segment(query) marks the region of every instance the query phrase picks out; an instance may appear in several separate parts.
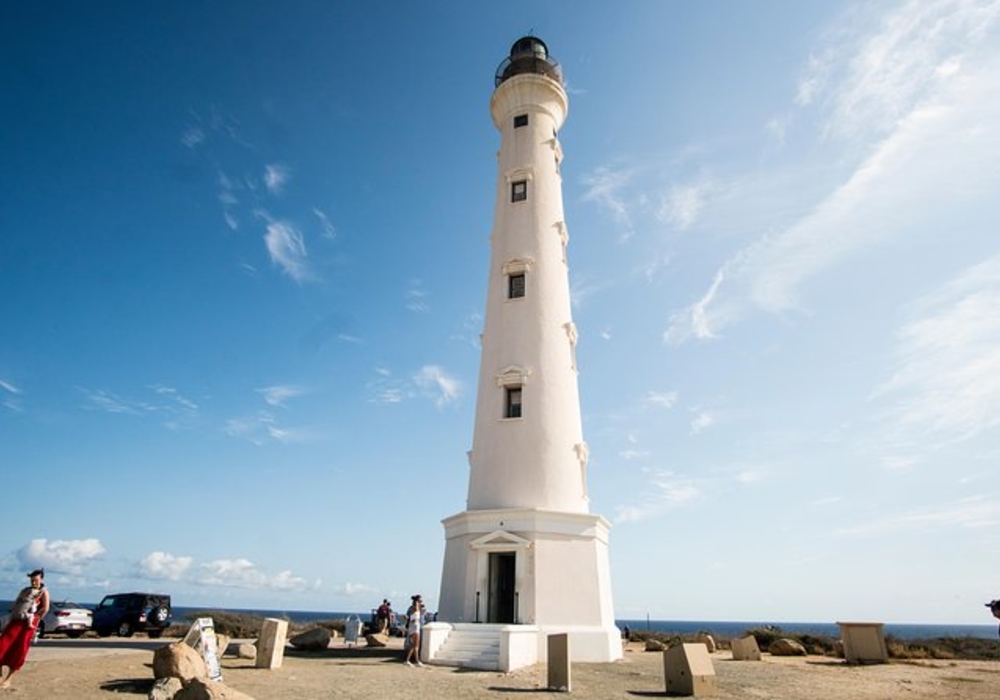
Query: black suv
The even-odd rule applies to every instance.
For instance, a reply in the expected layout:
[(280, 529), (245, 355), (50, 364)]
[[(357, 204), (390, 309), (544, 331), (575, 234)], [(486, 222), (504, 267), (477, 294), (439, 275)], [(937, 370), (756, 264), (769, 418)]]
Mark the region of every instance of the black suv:
[(108, 636), (114, 632), (121, 637), (131, 637), (135, 631), (145, 631), (150, 638), (158, 638), (171, 623), (172, 612), (170, 595), (139, 593), (124, 593), (105, 596), (94, 611), (92, 629), (101, 636)]

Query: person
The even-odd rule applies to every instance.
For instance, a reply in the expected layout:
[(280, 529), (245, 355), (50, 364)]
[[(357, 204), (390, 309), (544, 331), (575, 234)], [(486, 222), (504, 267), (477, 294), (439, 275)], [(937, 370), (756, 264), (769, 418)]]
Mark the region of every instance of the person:
[[(994, 617), (1000, 619), (1000, 599), (995, 599), (986, 604), (986, 606), (989, 607)], [(1000, 635), (1000, 627), (998, 627), (998, 635)]]
[[(23, 666), (37, 626), (49, 610), (49, 595), (44, 586), (44, 570), (38, 569), (29, 573), (30, 585), (20, 591), (12, 607), (10, 619), (0, 636), (0, 688), (5, 689), (10, 688), (13, 675)], [(5, 667), (7, 671), (5, 678), (2, 674)]]
[(378, 608), (376, 612), (376, 620), (378, 627), (378, 633), (383, 635), (388, 633), (391, 611), (391, 604), (387, 599), (383, 599), (382, 603)]
[(407, 640), (406, 645), (407, 651), (404, 661), (408, 666), (412, 666), (411, 657), (417, 666), (424, 666), (420, 659), (420, 640), (424, 611), (424, 607), (421, 595), (417, 594), (411, 597), (411, 604), (406, 613), (406, 628)]

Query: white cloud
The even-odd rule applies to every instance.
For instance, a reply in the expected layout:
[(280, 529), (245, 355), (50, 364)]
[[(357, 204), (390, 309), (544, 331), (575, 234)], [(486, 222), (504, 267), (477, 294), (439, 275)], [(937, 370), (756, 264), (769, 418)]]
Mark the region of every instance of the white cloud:
[[(948, 222), (981, 204), (995, 208), (993, 194), (1000, 186), (995, 163), (1000, 161), (1000, 54), (992, 43), (977, 41), (995, 20), (997, 2), (991, 6), (945, 3), (908, 5), (912, 18), (904, 10), (885, 19), (882, 32), (861, 42), (862, 48), (854, 55), (831, 54), (843, 69), (828, 89), (838, 131), (854, 135), (857, 146), (867, 154), (842, 183), (820, 199), (812, 210), (776, 234), (763, 236), (730, 258), (716, 271), (708, 292), (699, 301), (672, 316), (664, 337), (671, 342), (718, 336), (722, 328), (756, 311), (778, 314), (802, 309), (801, 294), (805, 283), (865, 252), (885, 249), (891, 243), (908, 240), (931, 221)], [(938, 31), (952, 40), (945, 46), (936, 35), (924, 45), (923, 40)], [(957, 60), (955, 51), (963, 51), (969, 59)]]
[(1000, 524), (1000, 504), (983, 496), (974, 496), (957, 501), (897, 515), (891, 515), (837, 530), (837, 534), (846, 535), (874, 535), (912, 530), (931, 532), (954, 527), (972, 528), (995, 527)]
[(312, 276), (308, 266), (308, 255), (302, 234), (293, 226), (286, 222), (271, 220), (267, 224), (267, 229), (264, 238), (266, 246), (272, 262), (288, 275), (298, 282), (308, 281)]
[(379, 589), (368, 584), (351, 582), (346, 582), (343, 584), (335, 587), (335, 593), (349, 597), (362, 598), (370, 598), (380, 593)]
[(892, 403), (882, 417), (890, 423), (892, 431), (916, 439), (929, 439), (945, 442), (966, 440), (1000, 426), (1000, 254), (965, 271), (955, 279), (913, 305), (912, 318), (897, 331), (896, 368), (891, 378), (876, 389), (872, 398), (879, 403)]
[(422, 282), (418, 279), (412, 280), (410, 288), (406, 291), (405, 295), (408, 300), (406, 306), (407, 309), (416, 313), (425, 313), (431, 309), (425, 300), (427, 293), (421, 287)]
[(301, 388), (293, 385), (276, 385), (255, 390), (262, 395), (266, 403), (272, 406), (281, 407), (286, 407), (286, 401), (302, 395), (306, 392)]
[(715, 424), (716, 418), (711, 412), (702, 410), (698, 412), (696, 416), (692, 420), (690, 426), (691, 435), (696, 435)]
[(313, 208), (313, 213), (319, 220), (323, 230), (323, 237), (330, 239), (334, 239), (336, 236), (336, 229), (330, 221), (326, 213), (318, 208)]
[(281, 590), (300, 590), (308, 587), (307, 581), (303, 578), (295, 576), (289, 571), (283, 571), (273, 576), (269, 576), (263, 572), (250, 561), (244, 558), (237, 559), (220, 559), (200, 565), (195, 579), (199, 584), (254, 589)]
[(17, 386), (0, 378), (0, 404), (9, 410), (16, 412), (21, 412), (22, 410), (19, 397), (21, 396), (22, 392)]
[(621, 240), (626, 240), (634, 234), (634, 229), (623, 191), (635, 174), (629, 169), (613, 169), (603, 165), (582, 179), (587, 188), (583, 196), (583, 201), (592, 201), (611, 212), (616, 222), (620, 224), (625, 229), (620, 235)]
[(461, 393), (462, 387), (461, 382), (447, 374), (439, 365), (425, 365), (413, 377), (414, 384), (427, 395), (432, 397), (437, 407), (441, 408), (455, 401)]
[(181, 136), (181, 143), (188, 148), (193, 148), (205, 141), (205, 134), (202, 128), (195, 125), (187, 127)]
[(175, 556), (168, 553), (156, 551), (149, 554), (139, 562), (138, 568), (141, 576), (147, 578), (155, 580), (180, 580), (192, 565), (193, 559), (188, 556)]
[(653, 518), (669, 510), (687, 505), (701, 498), (703, 494), (701, 486), (696, 480), (667, 471), (651, 471), (650, 482), (642, 501), (637, 504), (618, 507), (616, 522), (633, 522)]
[(667, 194), (663, 196), (657, 216), (660, 220), (670, 224), (679, 230), (686, 230), (694, 224), (705, 205), (705, 198), (711, 187), (710, 183), (704, 182), (703, 183), (683, 185), (674, 185)]
[(643, 399), (644, 403), (669, 409), (675, 405), (678, 398), (678, 392), (674, 391), (666, 392), (657, 392), (651, 391)]
[(270, 164), (265, 167), (264, 180), (267, 189), (270, 193), (275, 194), (281, 193), (290, 177), (291, 173), (289, 168), (280, 164)]
[(89, 563), (107, 552), (99, 539), (91, 538), (76, 540), (51, 540), (41, 538), (32, 540), (18, 551), (17, 558), (25, 568), (43, 568), (62, 573), (73, 574), (80, 574)]

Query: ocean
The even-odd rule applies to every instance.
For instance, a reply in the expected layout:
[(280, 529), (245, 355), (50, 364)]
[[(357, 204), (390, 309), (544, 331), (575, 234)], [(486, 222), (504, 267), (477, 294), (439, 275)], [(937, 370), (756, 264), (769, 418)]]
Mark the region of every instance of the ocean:
[[(622, 619), (615, 621), (620, 630), (627, 626), (632, 632), (649, 631), (664, 633), (690, 634), (705, 632), (721, 637), (740, 637), (749, 629), (769, 626), (775, 626), (790, 633), (811, 634), (839, 638), (840, 632), (835, 622), (726, 621)], [(885, 623), (885, 634), (901, 640), (948, 637), (970, 637), (986, 639), (998, 639), (997, 624), (943, 624)], [(328, 611), (291, 611), (256, 609), (240, 609), (173, 606), (174, 620), (182, 621), (197, 613), (212, 610), (266, 617), (274, 617), (297, 622), (307, 622), (319, 620), (344, 619), (354, 615), (366, 622), (371, 618), (371, 611), (358, 612)], [(0, 611), (9, 610), (12, 603), (0, 600)], [(95, 608), (96, 604), (83, 604), (84, 607)]]
[[(632, 632), (651, 631), (666, 633), (689, 634), (705, 632), (722, 637), (740, 637), (749, 629), (771, 625), (791, 633), (819, 635), (836, 638), (840, 638), (840, 631), (835, 622), (714, 621), (695, 621), (622, 619), (615, 621), (620, 630), (627, 625)], [(998, 639), (998, 626), (991, 624), (916, 624), (886, 623), (885, 634), (901, 640), (946, 637), (971, 637), (989, 639)], [(371, 612), (337, 612), (258, 610), (225, 610), (229, 612), (286, 619), (296, 622), (306, 622), (318, 620), (345, 619), (349, 616), (359, 616), (365, 623), (371, 618)], [(205, 610), (205, 608), (194, 608), (174, 607), (175, 619), (182, 619), (188, 615)]]

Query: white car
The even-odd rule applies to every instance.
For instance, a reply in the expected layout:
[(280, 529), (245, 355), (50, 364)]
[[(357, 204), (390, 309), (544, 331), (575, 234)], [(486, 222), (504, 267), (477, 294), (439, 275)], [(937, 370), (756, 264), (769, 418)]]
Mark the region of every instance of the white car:
[(72, 638), (80, 637), (92, 628), (92, 618), (93, 614), (91, 610), (72, 602), (66, 601), (52, 601), (48, 612), (43, 619), (38, 628), (38, 635), (43, 635), (55, 633), (63, 633)]

